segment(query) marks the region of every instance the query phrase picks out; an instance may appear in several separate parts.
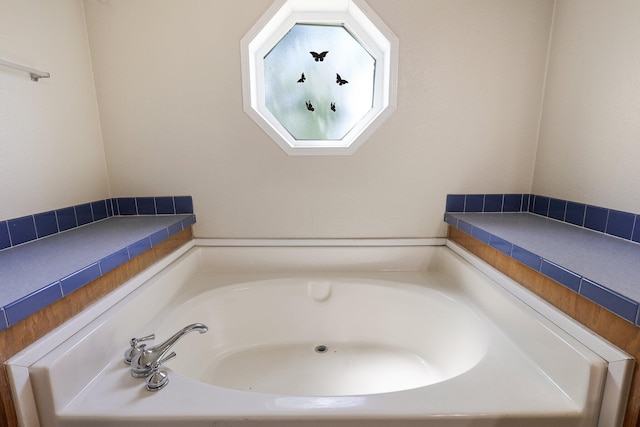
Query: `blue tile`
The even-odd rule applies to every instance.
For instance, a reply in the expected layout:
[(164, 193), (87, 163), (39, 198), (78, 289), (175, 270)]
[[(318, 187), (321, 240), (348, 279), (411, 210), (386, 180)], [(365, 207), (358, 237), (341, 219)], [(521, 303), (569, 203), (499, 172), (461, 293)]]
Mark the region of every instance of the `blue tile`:
[(464, 212), (465, 196), (460, 194), (451, 194), (446, 196), (446, 212)]
[(75, 210), (72, 206), (67, 208), (60, 209), (56, 211), (57, 220), (60, 232), (74, 228), (78, 226), (75, 213)]
[(130, 258), (132, 258), (151, 248), (151, 243), (149, 239), (150, 238), (145, 238), (136, 242), (129, 246), (128, 245), (129, 254)]
[(609, 213), (606, 229), (606, 233), (612, 235), (625, 239), (630, 240), (632, 236), (633, 229), (636, 217), (634, 214), (614, 210), (610, 210)]
[(465, 200), (465, 212), (482, 212), (484, 203), (484, 195), (480, 194), (469, 194), (471, 195), (466, 195)]
[(153, 197), (140, 197), (136, 199), (137, 207), (138, 211), (138, 215), (156, 215), (155, 201)]
[(513, 245), (505, 240), (498, 237), (492, 234), (490, 240), (489, 244), (500, 251), (509, 256), (511, 256)]
[(458, 228), (458, 220), (454, 217), (451, 215), (447, 213), (445, 213), (444, 220), (447, 223), (456, 228)]
[(523, 194), (505, 194), (503, 201), (503, 212), (521, 212), (522, 208), (522, 204)]
[(12, 244), (13, 246), (30, 241), (35, 240), (37, 236), (33, 217), (32, 215), (10, 220), (7, 221)]
[(63, 295), (67, 295), (92, 281), (100, 277), (100, 269), (98, 263), (94, 263), (60, 280)]
[(605, 232), (607, 222), (608, 210), (603, 208), (588, 205), (586, 208), (584, 227), (591, 229), (596, 231)]
[[(632, 236), (632, 240), (636, 242), (640, 243), (640, 216), (639, 214), (636, 218), (634, 227), (634, 231)], [(0, 240), (1, 242), (1, 238), (0, 236)]]
[(193, 214), (194, 212), (192, 197), (190, 196), (178, 196), (174, 197), (174, 201), (176, 212), (176, 214)]
[(155, 200), (157, 214), (175, 214), (174, 199), (173, 197), (156, 197)]
[(51, 211), (34, 215), (36, 230), (37, 237), (40, 238), (57, 233), (58, 233), (58, 226), (55, 211)]
[(511, 256), (518, 261), (537, 271), (541, 270), (540, 269), (541, 257), (525, 249), (515, 245), (513, 245)]
[(540, 270), (541, 273), (570, 289), (579, 292), (581, 277), (574, 273), (549, 261), (545, 259), (542, 259)]
[(196, 223), (196, 219), (195, 215), (192, 215), (182, 220), (182, 228), (183, 230)]
[(567, 202), (565, 221), (578, 226), (584, 226), (584, 221), (586, 209), (586, 205), (584, 204), (572, 202)]
[(103, 275), (119, 266), (123, 264), (129, 260), (129, 251), (125, 248), (106, 257), (99, 261), (100, 270)]
[(471, 235), (473, 231), (473, 226), (470, 224), (460, 219), (458, 221), (458, 228), (465, 233)]
[(533, 206), (531, 211), (536, 214), (544, 216), (548, 216), (550, 198), (543, 196), (535, 195), (533, 199)]
[(182, 224), (179, 222), (174, 224), (173, 224), (168, 227), (168, 232), (169, 236), (171, 236), (183, 230)]
[(91, 207), (94, 221), (97, 221), (108, 218), (107, 202), (105, 199), (100, 201), (92, 202)]
[(503, 194), (486, 194), (484, 201), (484, 207), (483, 212), (501, 212), (503, 203)]
[(78, 223), (78, 226), (84, 225), (93, 222), (93, 217), (90, 203), (75, 206), (77, 223)]
[(487, 244), (489, 244), (491, 236), (491, 234), (479, 228), (475, 227), (474, 227), (472, 232), (472, 236), (483, 242)]
[(583, 279), (580, 289), (580, 294), (607, 309), (631, 322), (635, 322), (638, 311), (638, 303), (634, 302), (587, 279)]
[(532, 203), (534, 196), (535, 195), (527, 194), (523, 194), (522, 203), (522, 211), (525, 212), (531, 212), (532, 210)]
[(1, 221), (0, 224), (0, 250), (8, 248), (11, 246), (11, 239), (10, 241), (8, 226), (7, 221)]
[(117, 198), (117, 204), (118, 210), (117, 208), (118, 215), (137, 215), (136, 201), (135, 198)]
[(563, 221), (565, 220), (565, 215), (567, 204), (567, 202), (563, 200), (551, 198), (549, 202), (549, 208), (548, 217), (558, 220)]
[(151, 235), (149, 238), (152, 246), (155, 246), (165, 240), (169, 237), (168, 229), (164, 229), (159, 231)]
[(59, 282), (55, 282), (6, 306), (5, 309), (9, 326), (15, 325), (16, 323), (34, 313), (48, 306), (54, 302), (62, 298), (61, 288)]
[(4, 309), (0, 309), (0, 331), (4, 330), (4, 329), (8, 328), (8, 324), (6, 316), (6, 313)]

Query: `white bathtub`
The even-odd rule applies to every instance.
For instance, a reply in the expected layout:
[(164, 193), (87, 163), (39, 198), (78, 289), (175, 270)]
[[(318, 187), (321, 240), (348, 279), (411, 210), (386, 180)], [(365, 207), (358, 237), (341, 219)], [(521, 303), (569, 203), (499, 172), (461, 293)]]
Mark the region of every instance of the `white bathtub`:
[[(355, 242), (340, 246), (284, 246), (274, 247), (206, 246), (209, 241), (199, 241), (184, 248), (12, 359), (8, 364), (23, 424), (27, 426), (232, 426), (243, 424), (325, 426), (614, 426), (620, 424), (630, 363), (628, 357), (547, 306), (529, 307), (542, 302), (485, 266), (480, 267), (494, 276), (492, 280), (450, 249), (478, 263), (453, 244), (449, 247), (394, 243), (360, 246)], [(171, 383), (159, 392), (146, 391), (143, 379), (135, 379), (121, 359), (131, 337), (156, 333), (156, 344), (188, 324), (198, 322), (208, 324), (208, 333), (185, 335), (173, 348), (179, 356), (165, 365)]]

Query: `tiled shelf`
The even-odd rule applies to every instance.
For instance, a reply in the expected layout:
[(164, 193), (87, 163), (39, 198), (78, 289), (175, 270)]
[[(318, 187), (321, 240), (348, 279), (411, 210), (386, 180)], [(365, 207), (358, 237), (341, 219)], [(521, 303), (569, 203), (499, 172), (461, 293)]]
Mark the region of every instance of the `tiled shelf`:
[(192, 198), (188, 196), (164, 197), (115, 198), (98, 201), (3, 221), (0, 221), (0, 251), (9, 248), (105, 219), (114, 216), (147, 215), (162, 215), (193, 214), (193, 208)]
[(0, 222), (0, 241), (6, 246), (0, 253), (0, 330), (10, 327), (26, 317), (62, 298), (66, 295), (105, 274), (144, 251), (158, 244), (195, 223), (191, 196), (174, 197), (155, 197), (110, 199)]
[(492, 195), (448, 195), (445, 222), (476, 238), (633, 323), (640, 327), (640, 246), (637, 242), (640, 228), (640, 218), (634, 214), (540, 196), (524, 194)]

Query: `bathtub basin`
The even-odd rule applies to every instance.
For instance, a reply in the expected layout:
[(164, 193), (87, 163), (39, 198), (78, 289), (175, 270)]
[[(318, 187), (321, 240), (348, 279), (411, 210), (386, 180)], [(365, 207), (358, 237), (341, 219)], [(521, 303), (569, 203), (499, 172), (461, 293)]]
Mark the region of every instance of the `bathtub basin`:
[[(10, 360), (9, 369), (25, 427), (116, 426), (326, 426), (577, 426), (616, 426), (620, 417), (622, 394), (613, 404), (607, 397), (612, 358), (628, 362), (628, 357), (590, 333), (574, 337), (570, 318), (551, 321), (511, 292), (447, 247), (422, 245), (270, 247), (209, 246), (201, 241), (187, 245), (160, 266), (129, 282), (100, 303)], [(121, 358), (130, 338), (155, 333), (159, 343), (187, 324), (198, 322), (209, 325), (207, 334), (188, 334), (173, 347), (178, 356), (164, 365), (171, 382), (159, 392), (147, 392), (142, 379), (133, 378)]]
[[(444, 381), (466, 372), (478, 363), (485, 354), (488, 343), (487, 333), (481, 322), (461, 304), (445, 294), (419, 285), (368, 279), (327, 279), (299, 277), (267, 280), (236, 284), (205, 292), (183, 303), (169, 314), (158, 326), (159, 330), (171, 330), (176, 325), (198, 319), (211, 327), (210, 334), (197, 338), (199, 351), (190, 352), (170, 363), (173, 371), (209, 384), (239, 390), (298, 396), (329, 396), (373, 394), (412, 389)], [(436, 328), (426, 328), (422, 325), (441, 325)]]

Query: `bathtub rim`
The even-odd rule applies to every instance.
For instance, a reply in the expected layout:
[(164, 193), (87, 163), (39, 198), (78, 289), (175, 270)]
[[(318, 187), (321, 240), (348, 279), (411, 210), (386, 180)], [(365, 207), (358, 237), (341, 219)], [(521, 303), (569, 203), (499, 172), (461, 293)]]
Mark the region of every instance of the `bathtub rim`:
[(28, 427), (39, 426), (37, 415), (28, 416), (30, 411), (36, 408), (29, 382), (28, 370), (31, 365), (82, 329), (93, 319), (98, 317), (178, 259), (194, 248), (203, 247), (237, 248), (250, 247), (362, 247), (395, 248), (428, 246), (445, 246), (470, 264), (519, 300), (524, 302), (561, 329), (586, 345), (598, 355), (609, 362), (609, 366), (600, 418), (599, 426), (617, 425), (609, 422), (603, 423), (604, 415), (618, 413), (618, 419), (622, 419), (630, 382), (627, 374), (632, 366), (632, 359), (623, 352), (606, 345), (603, 339), (581, 325), (467, 251), (456, 244), (446, 239), (437, 238), (433, 239), (232, 239), (194, 239), (124, 284), (92, 306), (19, 353), (6, 362), (14, 395), (22, 395), (16, 401), (24, 404), (20, 408), (16, 408), (23, 424)]
[(19, 425), (23, 427), (40, 427), (36, 401), (30, 380), (29, 368), (75, 335), (128, 296), (183, 256), (188, 254), (195, 246), (195, 241), (192, 239), (121, 285), (97, 301), (16, 354), (4, 363), (9, 379)]
[(530, 307), (539, 314), (587, 347), (607, 362), (607, 369), (602, 398), (598, 427), (609, 426), (621, 426), (624, 420), (624, 416), (631, 385), (631, 378), (635, 359), (623, 351), (549, 303), (513, 280), (453, 241), (447, 240), (445, 245), (470, 264), (515, 297)]

